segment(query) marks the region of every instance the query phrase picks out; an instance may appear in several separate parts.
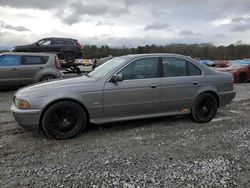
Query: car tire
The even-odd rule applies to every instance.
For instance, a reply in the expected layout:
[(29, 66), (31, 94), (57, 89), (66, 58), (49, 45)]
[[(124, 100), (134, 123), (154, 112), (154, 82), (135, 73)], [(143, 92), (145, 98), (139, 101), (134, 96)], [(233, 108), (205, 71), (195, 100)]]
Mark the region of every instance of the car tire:
[(40, 82), (49, 81), (55, 79), (56, 79), (56, 77), (51, 75), (45, 75), (47, 76), (43, 76), (40, 80)]
[(76, 57), (74, 53), (72, 52), (66, 52), (64, 55), (64, 59), (66, 63), (71, 64), (75, 62)]
[(87, 123), (87, 117), (85, 112), (83, 108), (78, 104), (74, 102), (68, 101), (61, 101), (56, 103), (51, 106), (46, 110), (42, 119), (42, 126), (43, 130), (48, 137), (60, 140), (65, 139), (69, 139), (75, 137), (81, 133), (85, 128)]
[(239, 74), (238, 81), (239, 83), (243, 83), (247, 82), (247, 75), (243, 72)]
[(215, 116), (217, 112), (218, 104), (216, 97), (212, 94), (208, 93), (203, 93), (196, 98), (193, 104), (191, 112), (192, 117), (194, 120), (195, 121), (199, 123), (205, 123), (211, 121)]

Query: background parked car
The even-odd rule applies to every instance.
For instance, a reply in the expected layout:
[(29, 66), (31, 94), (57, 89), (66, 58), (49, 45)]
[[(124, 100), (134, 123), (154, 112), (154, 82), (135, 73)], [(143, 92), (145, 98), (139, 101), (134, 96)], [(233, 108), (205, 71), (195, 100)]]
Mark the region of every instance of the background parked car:
[(32, 44), (28, 45), (18, 46), (14, 47), (12, 51), (15, 52), (45, 52), (52, 53), (56, 54), (59, 58), (59, 59), (63, 59), (68, 63), (74, 63), (75, 59), (79, 58), (83, 58), (83, 46), (79, 44), (77, 40), (76, 39), (66, 38), (44, 38)]
[(210, 60), (200, 60), (199, 62), (210, 67), (215, 67), (216, 63)]
[(234, 78), (234, 82), (238, 83), (236, 82), (242, 83), (246, 82), (250, 80), (250, 64), (245, 64), (240, 61), (238, 62), (236, 62), (232, 63), (232, 65), (228, 67), (224, 68), (218, 68), (217, 70), (224, 72), (228, 72), (232, 73)]
[(53, 54), (45, 53), (4, 53), (0, 55), (0, 89), (23, 86), (42, 81), (49, 80), (57, 78), (60, 78), (64, 75), (59, 71), (60, 65), (57, 55)]

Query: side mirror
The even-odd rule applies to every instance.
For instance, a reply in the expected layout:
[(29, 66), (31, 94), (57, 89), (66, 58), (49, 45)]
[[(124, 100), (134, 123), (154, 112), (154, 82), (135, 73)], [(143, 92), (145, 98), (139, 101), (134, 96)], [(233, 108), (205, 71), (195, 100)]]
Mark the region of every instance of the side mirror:
[(111, 81), (114, 82), (119, 82), (123, 81), (123, 75), (121, 74), (116, 74), (112, 76)]

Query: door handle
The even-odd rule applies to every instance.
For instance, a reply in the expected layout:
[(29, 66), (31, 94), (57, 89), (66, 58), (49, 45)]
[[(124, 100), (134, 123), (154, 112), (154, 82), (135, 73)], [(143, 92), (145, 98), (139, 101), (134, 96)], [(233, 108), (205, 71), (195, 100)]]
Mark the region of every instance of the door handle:
[(198, 81), (194, 81), (193, 84), (194, 85), (198, 85), (200, 83)]
[(150, 88), (157, 88), (158, 85), (150, 85)]

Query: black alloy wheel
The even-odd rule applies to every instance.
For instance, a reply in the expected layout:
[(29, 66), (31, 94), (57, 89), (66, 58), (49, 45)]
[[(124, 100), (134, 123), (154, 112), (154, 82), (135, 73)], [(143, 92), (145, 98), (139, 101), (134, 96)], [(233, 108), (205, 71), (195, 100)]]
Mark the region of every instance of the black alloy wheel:
[(46, 81), (50, 81), (54, 79), (56, 79), (56, 77), (51, 75), (46, 75), (48, 76), (43, 76), (40, 80), (41, 82)]
[(211, 121), (215, 116), (217, 112), (218, 105), (216, 97), (212, 94), (208, 93), (204, 93), (200, 95), (199, 95), (195, 101), (192, 107), (192, 116), (195, 121), (201, 123), (203, 123)]
[(243, 83), (247, 82), (247, 75), (246, 74), (242, 72), (243, 73), (240, 73), (238, 80), (239, 83)]
[(54, 104), (47, 109), (43, 117), (42, 122), (43, 129), (47, 136), (48, 136), (55, 139), (67, 139), (72, 138), (78, 135), (83, 131), (86, 126), (87, 122), (86, 114), (82, 107), (78, 104), (74, 102), (68, 101), (61, 101)]
[(71, 64), (75, 62), (76, 57), (74, 53), (72, 52), (66, 52), (64, 56), (64, 59), (66, 63)]

